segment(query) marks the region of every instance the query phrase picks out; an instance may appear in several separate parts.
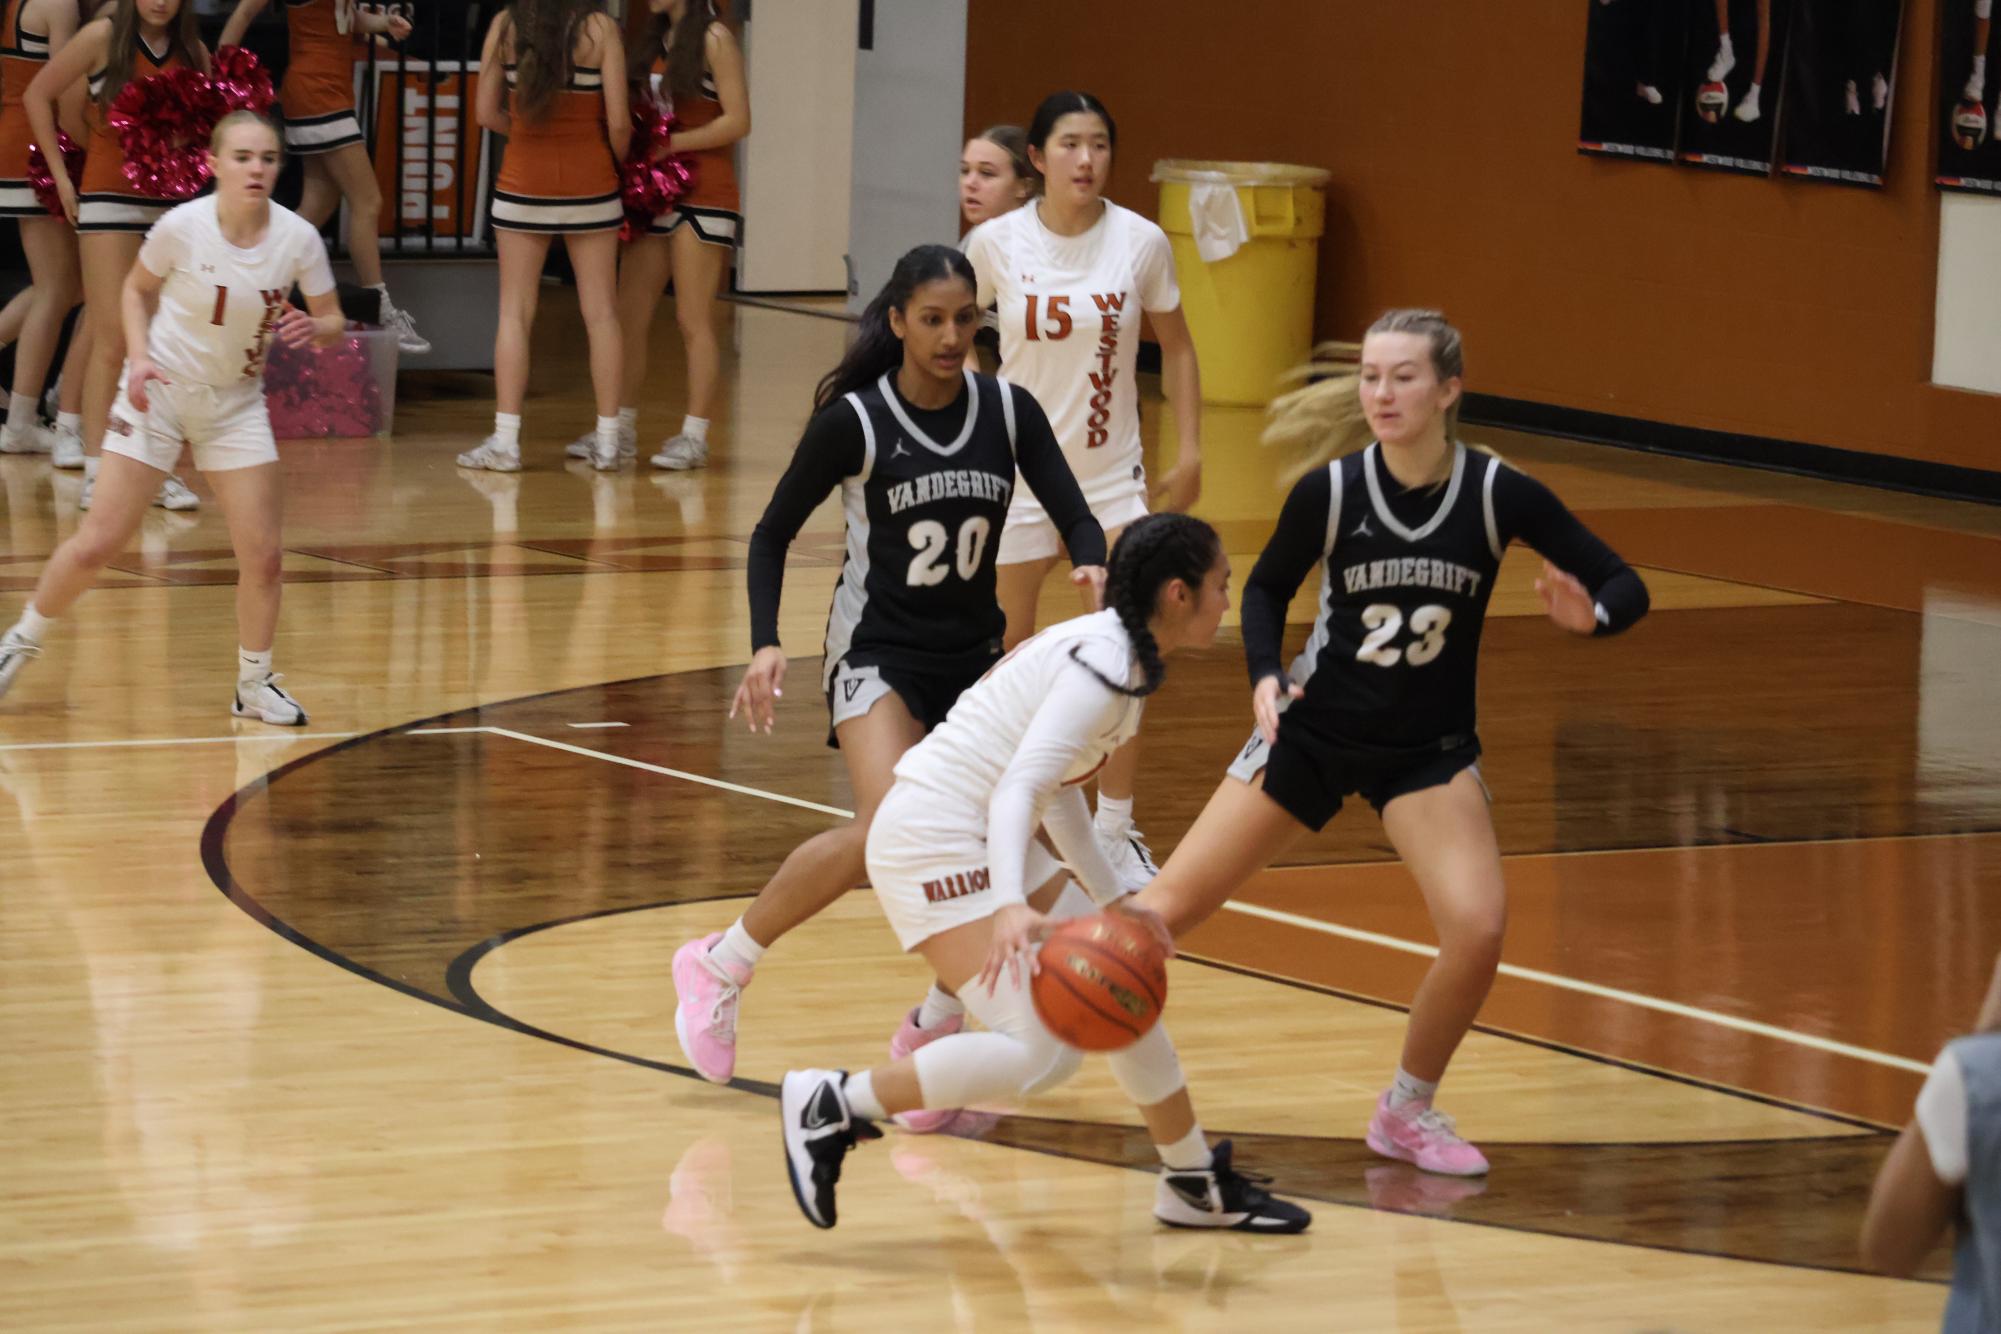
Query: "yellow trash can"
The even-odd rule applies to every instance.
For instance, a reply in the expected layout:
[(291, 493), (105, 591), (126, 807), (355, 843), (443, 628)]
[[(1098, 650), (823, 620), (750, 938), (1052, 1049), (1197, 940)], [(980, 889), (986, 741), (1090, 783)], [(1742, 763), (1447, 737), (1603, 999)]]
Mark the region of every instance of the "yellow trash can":
[(1168, 235), (1174, 254), (1185, 314), (1197, 348), (1205, 404), (1264, 405), (1274, 396), (1281, 374), (1306, 360), (1312, 344), (1318, 240), (1324, 229), (1326, 170), (1296, 165), (1188, 160), (1159, 160), (1150, 179), (1160, 185), (1159, 224)]

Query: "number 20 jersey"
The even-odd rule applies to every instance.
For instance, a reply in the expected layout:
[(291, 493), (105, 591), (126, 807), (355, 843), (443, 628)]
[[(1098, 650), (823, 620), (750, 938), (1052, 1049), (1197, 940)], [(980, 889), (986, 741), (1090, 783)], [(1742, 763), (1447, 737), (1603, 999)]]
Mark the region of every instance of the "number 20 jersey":
[(847, 529), (846, 557), (829, 616), (824, 663), (827, 681), (843, 657), (853, 666), (892, 664), (954, 671), (998, 657), (1005, 624), (995, 593), (995, 550), (1016, 482), (1014, 389), (1001, 380), (969, 372), (964, 419), (954, 438), (934, 439), (921, 429), (885, 377), (874, 385), (844, 396), (862, 426), (864, 445), (861, 471), (843, 480), (841, 494)]
[(1291, 668), (1291, 679), (1306, 692), (1295, 708), (1334, 739), (1368, 747), (1400, 748), (1450, 744), (1473, 737), (1476, 719), (1476, 669), (1484, 620), (1503, 546), (1494, 512), (1493, 487), (1501, 465), (1497, 458), (1456, 445), (1452, 472), (1442, 488), (1405, 493), (1382, 463), (1378, 444), (1327, 464), (1331, 485), (1318, 612), (1311, 637)]

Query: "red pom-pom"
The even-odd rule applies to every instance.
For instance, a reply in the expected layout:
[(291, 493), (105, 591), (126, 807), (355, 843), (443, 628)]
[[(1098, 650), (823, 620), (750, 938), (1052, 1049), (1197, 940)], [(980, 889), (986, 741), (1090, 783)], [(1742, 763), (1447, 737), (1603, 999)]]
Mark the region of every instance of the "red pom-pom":
[[(59, 217), (65, 216), (61, 200), (56, 188), (52, 171), (38, 143), (31, 142), (28, 153), (28, 181), (37, 198), (49, 215)], [(65, 131), (58, 129), (59, 150), (68, 176), (73, 185), (80, 180), (85, 156), (84, 148), (76, 144)]]
[(670, 111), (644, 89), (636, 86), (630, 102), (634, 133), (625, 160), (620, 164), (619, 175), (625, 218), (620, 230), (621, 240), (628, 242), (648, 233), (655, 218), (669, 210), (693, 186), (694, 167), (686, 156), (665, 154), (676, 121)]
[(184, 200), (196, 195), (211, 175), (206, 161), (209, 137), (222, 117), (241, 107), (266, 112), (275, 100), (268, 75), (253, 53), (239, 47), (227, 47), (218, 52), (214, 75), (183, 66), (129, 82), (113, 101), (107, 120), (118, 136), (124, 158), (123, 175), (139, 192), (159, 199)]

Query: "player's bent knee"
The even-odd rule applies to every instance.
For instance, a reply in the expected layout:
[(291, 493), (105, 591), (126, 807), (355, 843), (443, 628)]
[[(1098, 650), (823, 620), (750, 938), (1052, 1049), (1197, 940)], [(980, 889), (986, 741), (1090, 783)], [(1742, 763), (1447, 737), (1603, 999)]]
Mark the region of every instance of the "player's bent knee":
[(1022, 1082), (1020, 1092), (1023, 1097), (1033, 1097), (1062, 1085), (1077, 1074), (1083, 1061), (1083, 1053), (1055, 1041), (1052, 1036), (1044, 1043), (1033, 1045), (1032, 1071)]
[(1139, 1041), (1109, 1057), (1111, 1070), (1122, 1091), (1136, 1106), (1149, 1107), (1164, 1101), (1185, 1087), (1186, 1079), (1175, 1049), (1163, 1025), (1157, 1023)]

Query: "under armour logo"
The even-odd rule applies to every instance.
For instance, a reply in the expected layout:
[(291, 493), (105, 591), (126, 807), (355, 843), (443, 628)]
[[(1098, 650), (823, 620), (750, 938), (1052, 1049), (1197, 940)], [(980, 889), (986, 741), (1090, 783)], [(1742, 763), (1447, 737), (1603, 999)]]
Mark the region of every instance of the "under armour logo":
[(217, 271), (215, 265), (205, 263), (200, 265), (201, 272), (209, 274), (213, 274)]
[(1026, 284), (1034, 283), (1036, 280), (1034, 275), (1030, 274), (1020, 274), (1020, 281)]
[(903, 439), (900, 436), (895, 440), (890, 458), (910, 457), (910, 452), (905, 448)]
[(856, 696), (862, 683), (860, 679), (848, 679), (842, 682), (846, 702), (852, 702)]
[(1368, 519), (1365, 515), (1351, 532), (1351, 536), (1357, 537), (1374, 536), (1373, 531), (1370, 527)]

